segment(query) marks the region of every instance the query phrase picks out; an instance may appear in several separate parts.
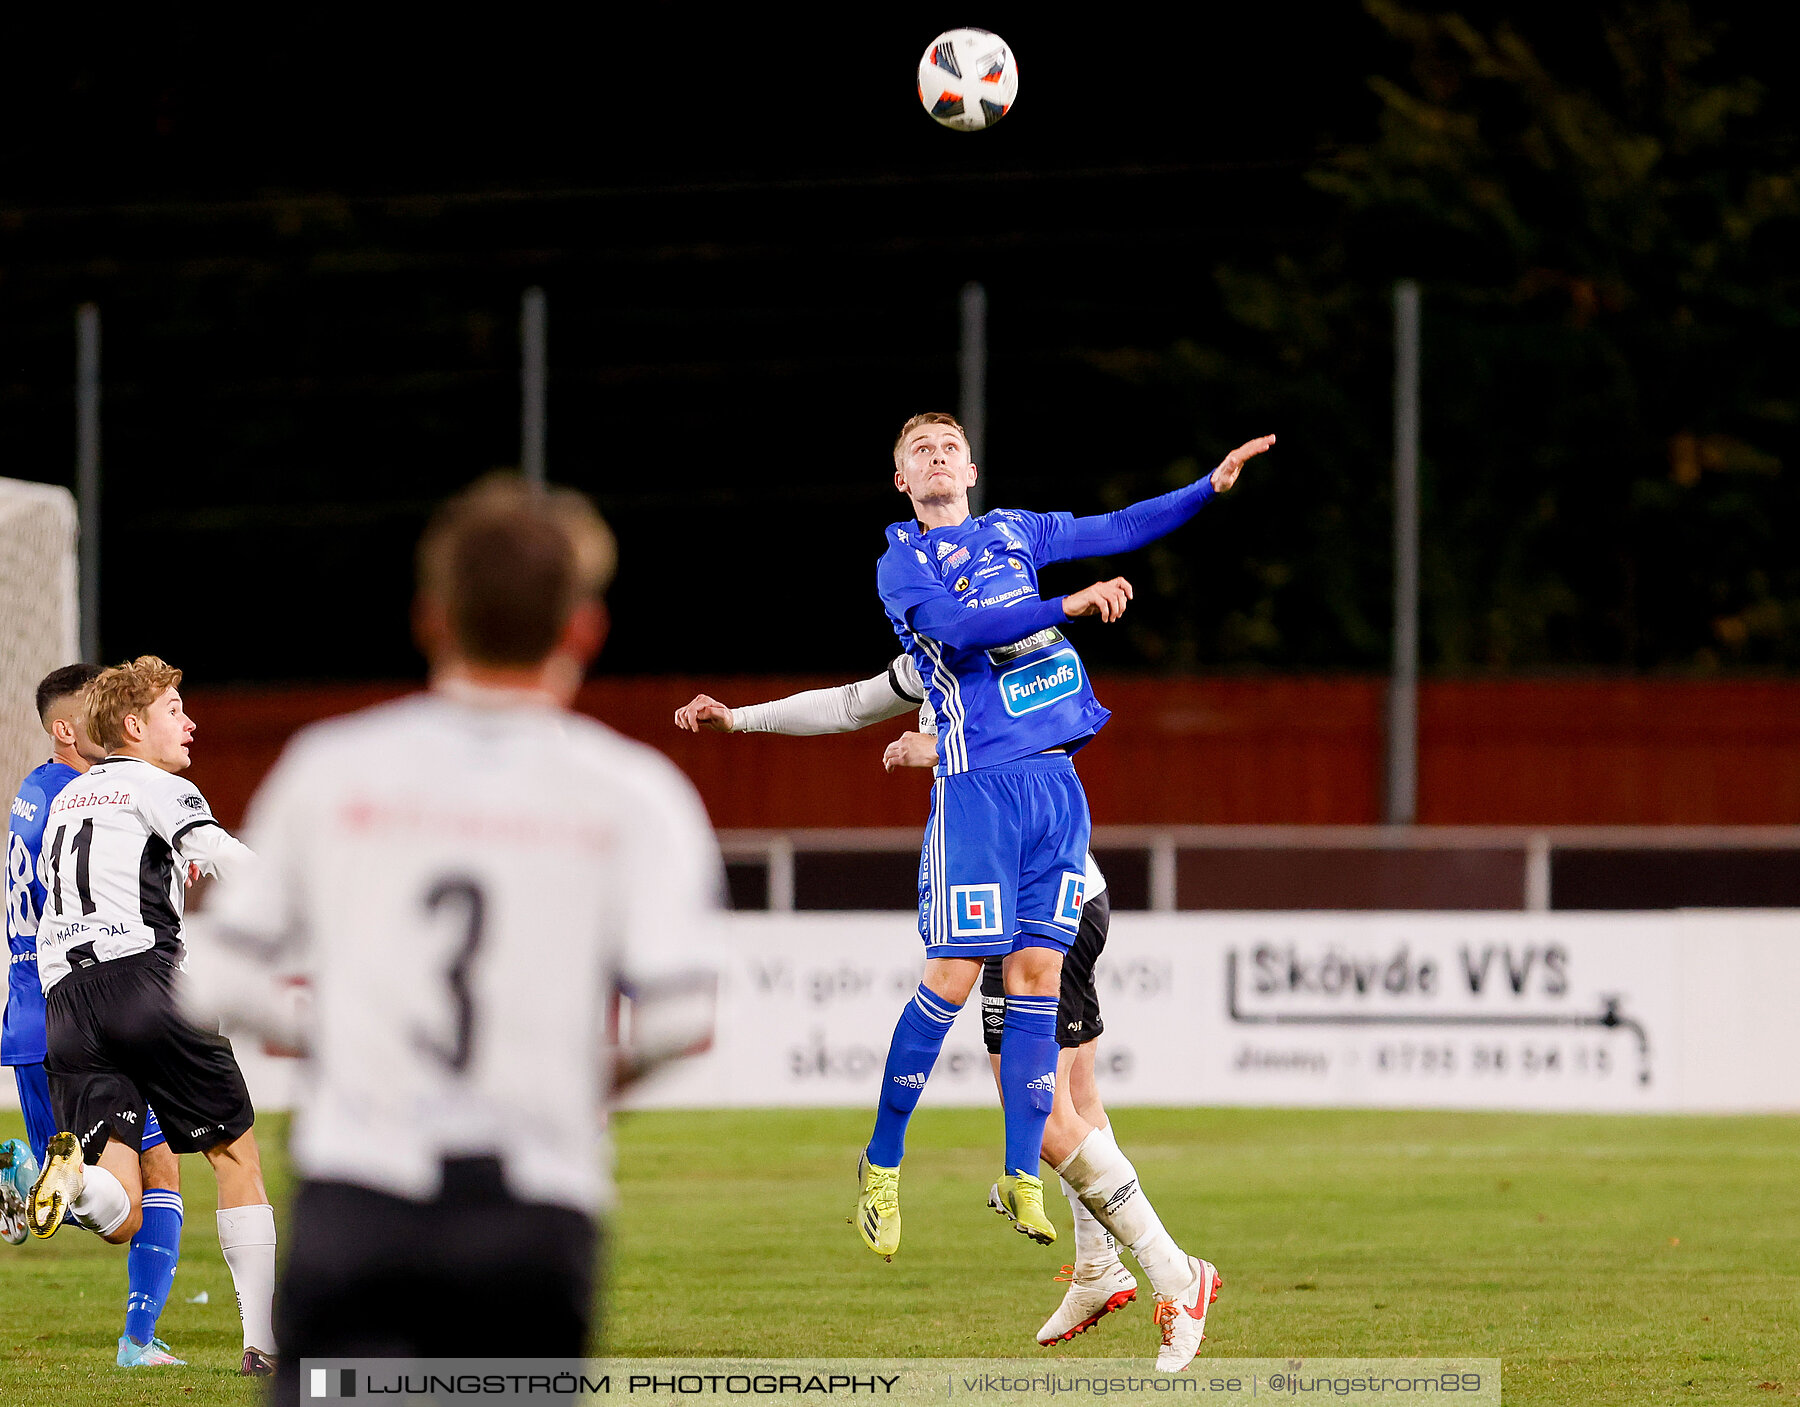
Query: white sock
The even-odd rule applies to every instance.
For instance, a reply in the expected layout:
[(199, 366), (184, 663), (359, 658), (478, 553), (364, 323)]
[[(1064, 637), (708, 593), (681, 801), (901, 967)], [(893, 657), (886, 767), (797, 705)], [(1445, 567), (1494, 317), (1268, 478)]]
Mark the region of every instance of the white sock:
[(130, 1196), (116, 1177), (104, 1168), (96, 1164), (84, 1168), (84, 1185), (68, 1208), (78, 1224), (103, 1236), (114, 1232), (131, 1214)]
[(1068, 1180), (1060, 1179), (1062, 1188), (1073, 1213), (1076, 1258), (1073, 1272), (1075, 1279), (1090, 1280), (1099, 1271), (1118, 1259), (1117, 1244), (1112, 1235), (1097, 1221)]
[(1163, 1299), (1177, 1296), (1190, 1285), (1193, 1277), (1186, 1253), (1173, 1242), (1140, 1186), (1136, 1170), (1117, 1145), (1109, 1127), (1093, 1131), (1057, 1170), (1078, 1192), (1083, 1203), (1120, 1244), (1128, 1245), (1150, 1280), (1154, 1292)]
[(276, 1266), (276, 1229), (271, 1205), (262, 1204), (220, 1209), (216, 1214), (220, 1244), (234, 1281), (243, 1329), (243, 1345), (270, 1355), (277, 1353), (272, 1321), (272, 1305)]

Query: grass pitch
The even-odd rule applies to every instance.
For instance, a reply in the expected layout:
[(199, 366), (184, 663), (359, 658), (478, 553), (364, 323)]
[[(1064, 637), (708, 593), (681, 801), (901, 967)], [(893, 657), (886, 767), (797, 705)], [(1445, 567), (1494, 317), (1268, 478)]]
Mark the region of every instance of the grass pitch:
[[(1209, 1320), (1205, 1355), (1259, 1357), (1466, 1355), (1502, 1358), (1509, 1404), (1768, 1403), (1800, 1398), (1800, 1119), (1598, 1117), (1347, 1111), (1120, 1110), (1116, 1131), (1175, 1238), (1220, 1265), (1226, 1286)], [(1001, 1136), (997, 1111), (927, 1111), (915, 1118), (902, 1185), (903, 1248), (890, 1265), (869, 1254), (848, 1224), (856, 1152), (869, 1123), (863, 1111), (635, 1113), (617, 1123), (624, 1214), (616, 1221), (607, 1350), (618, 1355), (1055, 1357), (1154, 1356), (1149, 1295), (1070, 1345), (1042, 1351), (1031, 1337), (1063, 1290), (1051, 1277), (1070, 1256), (1066, 1204), (1050, 1202), (1064, 1241), (1042, 1249), (985, 1208)], [(234, 1377), (239, 1339), (231, 1284), (213, 1232), (211, 1174), (189, 1158), (184, 1258), (162, 1332), (194, 1367), (126, 1374), (110, 1366), (122, 1314), (124, 1253), (66, 1228), (49, 1242), (0, 1251), (0, 1404), (253, 1403), (256, 1387)], [(283, 1208), (287, 1183), (276, 1118), (262, 1126), (272, 1194)], [(480, 1306), (454, 1310), (479, 1334)], [(17, 1115), (2, 1115), (0, 1138), (18, 1133)]]

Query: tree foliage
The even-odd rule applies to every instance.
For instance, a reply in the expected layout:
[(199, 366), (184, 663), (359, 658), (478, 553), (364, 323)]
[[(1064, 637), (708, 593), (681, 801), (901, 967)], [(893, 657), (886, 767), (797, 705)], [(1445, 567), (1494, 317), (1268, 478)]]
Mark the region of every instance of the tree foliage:
[[(1379, 666), (1390, 622), (1391, 285), (1406, 276), (1424, 285), (1424, 626), (1427, 663), (1448, 669), (1800, 667), (1800, 149), (1782, 76), (1784, 49), (1745, 16), (1727, 24), (1684, 4), (1637, 0), (1518, 22), (1370, 0), (1367, 13), (1391, 40), (1392, 63), (1368, 80), (1380, 108), (1372, 139), (1335, 150), (1306, 175), (1319, 204), (1313, 243), (1216, 269), (1220, 318), (1206, 336), (1119, 370), (1164, 381), (1189, 403), (1198, 447), (1275, 425), (1283, 448), (1247, 479), (1231, 538), (1243, 548), (1228, 574), (1165, 554), (1158, 567), (1185, 597), (1180, 610), (1145, 622), (1147, 651), (1181, 661)], [(1192, 617), (1213, 623), (1188, 639), (1175, 621)]]

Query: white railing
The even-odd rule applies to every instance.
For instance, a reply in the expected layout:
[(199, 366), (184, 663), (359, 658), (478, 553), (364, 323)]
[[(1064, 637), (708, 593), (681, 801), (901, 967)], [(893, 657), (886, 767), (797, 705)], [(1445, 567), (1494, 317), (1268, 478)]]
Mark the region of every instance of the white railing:
[[(1800, 826), (1767, 827), (1619, 826), (1515, 827), (1493, 826), (1405, 826), (1199, 825), (1195, 826), (1100, 826), (1093, 831), (1092, 846), (1096, 851), (1142, 851), (1147, 858), (1149, 910), (1159, 912), (1177, 911), (1177, 857), (1183, 850), (1516, 850), (1525, 857), (1520, 909), (1545, 912), (1550, 908), (1552, 861), (1556, 850), (1791, 851), (1800, 866)], [(767, 869), (768, 909), (784, 913), (794, 909), (797, 854), (917, 853), (921, 832), (907, 827), (722, 831), (719, 838), (727, 861), (762, 863)]]

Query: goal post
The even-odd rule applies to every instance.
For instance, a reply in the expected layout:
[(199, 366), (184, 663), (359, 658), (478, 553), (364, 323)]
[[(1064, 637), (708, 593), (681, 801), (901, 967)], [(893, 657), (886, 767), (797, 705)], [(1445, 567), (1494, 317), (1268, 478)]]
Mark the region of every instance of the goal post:
[(0, 785), (10, 797), (25, 775), (48, 758), (49, 744), (35, 713), (35, 688), (51, 670), (80, 660), (77, 546), (78, 520), (75, 497), (63, 487), (0, 478)]

